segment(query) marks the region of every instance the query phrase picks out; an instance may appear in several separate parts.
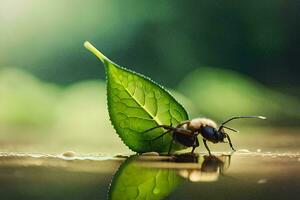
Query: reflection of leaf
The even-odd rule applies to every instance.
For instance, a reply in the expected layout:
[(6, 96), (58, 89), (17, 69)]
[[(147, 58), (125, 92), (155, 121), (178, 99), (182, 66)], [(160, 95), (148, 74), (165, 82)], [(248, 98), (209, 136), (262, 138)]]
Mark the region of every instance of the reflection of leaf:
[(149, 199), (154, 200), (163, 199), (169, 195), (178, 185), (183, 179), (178, 176), (176, 170), (169, 169), (165, 169), (153, 168), (152, 169), (141, 166), (136, 159), (138, 157), (134, 156), (135, 157), (128, 158), (121, 166), (115, 175), (112, 181), (109, 191), (109, 199), (112, 200), (135, 199), (142, 199), (140, 200)]
[[(107, 76), (107, 89), (108, 107), (111, 121), (120, 137), (129, 148), (137, 152), (143, 152), (152, 151), (163, 152), (167, 151), (171, 138), (169, 134), (151, 143), (149, 140), (154, 138), (162, 134), (164, 130), (162, 129), (158, 129), (145, 133), (141, 133), (148, 129), (162, 124), (167, 125), (171, 124), (175, 125), (184, 120), (188, 120), (188, 115), (182, 106), (165, 90), (160, 86), (144, 76), (128, 70), (119, 66), (111, 61), (89, 43), (87, 41), (84, 46), (91, 51), (104, 63)], [(176, 149), (180, 149), (184, 146), (177, 146)]]

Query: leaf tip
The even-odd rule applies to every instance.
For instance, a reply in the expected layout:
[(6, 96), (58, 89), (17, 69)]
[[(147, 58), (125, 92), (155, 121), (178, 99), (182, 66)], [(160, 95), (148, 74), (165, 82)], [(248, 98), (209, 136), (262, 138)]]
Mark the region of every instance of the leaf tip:
[(265, 119), (263, 120), (268, 119), (266, 117), (262, 116), (258, 116), (259, 119)]
[(102, 61), (103, 64), (105, 60), (109, 61), (109, 59), (97, 49), (88, 41), (85, 41), (84, 43), (84, 47), (94, 54), (96, 56)]
[(89, 41), (85, 41), (83, 45), (84, 45), (85, 48), (89, 49), (90, 45), (91, 47), (92, 45)]

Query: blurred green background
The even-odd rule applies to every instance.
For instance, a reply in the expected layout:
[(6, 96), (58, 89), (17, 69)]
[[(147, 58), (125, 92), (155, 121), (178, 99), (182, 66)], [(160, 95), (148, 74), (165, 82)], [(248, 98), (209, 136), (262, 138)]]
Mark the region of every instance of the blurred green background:
[(278, 131), (283, 127), (298, 128), (300, 119), (299, 38), (299, 3), (295, 1), (269, 0), (239, 1), (234, 2), (224, 1), (154, 1), (59, 0), (0, 0), (0, 151), (61, 152), (67, 150), (82, 152), (122, 153), (129, 151), (114, 132), (109, 120), (106, 103), (105, 78), (104, 70), (101, 62), (83, 48), (83, 41), (88, 40), (116, 63), (148, 76), (165, 87), (170, 88), (171, 93), (184, 105), (191, 117), (202, 116), (211, 117), (219, 122), (234, 115), (266, 115), (269, 120), (265, 122), (243, 121), (234, 123), (238, 126), (271, 127)]

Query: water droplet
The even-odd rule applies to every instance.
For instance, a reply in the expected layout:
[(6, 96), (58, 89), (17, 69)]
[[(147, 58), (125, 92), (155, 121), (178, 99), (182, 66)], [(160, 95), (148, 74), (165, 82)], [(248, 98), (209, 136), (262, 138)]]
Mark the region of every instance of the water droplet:
[(256, 182), (259, 184), (263, 184), (267, 183), (267, 179), (261, 179)]
[(73, 157), (77, 154), (73, 151), (67, 151), (63, 153), (62, 156), (67, 157)]
[(247, 149), (241, 149), (239, 150), (237, 151), (239, 152), (244, 153), (248, 153), (251, 152)]
[(159, 153), (157, 152), (146, 152), (141, 154), (144, 156), (159, 156)]

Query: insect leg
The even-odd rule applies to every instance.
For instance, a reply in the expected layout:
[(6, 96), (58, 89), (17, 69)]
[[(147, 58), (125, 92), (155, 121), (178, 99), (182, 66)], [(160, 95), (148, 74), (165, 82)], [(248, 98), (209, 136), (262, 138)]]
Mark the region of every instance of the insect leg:
[(168, 130), (160, 135), (156, 137), (153, 139), (147, 140), (150, 141), (154, 141), (162, 137), (166, 134), (170, 132), (171, 130), (172, 132), (171, 128), (170, 130)]
[(211, 152), (209, 148), (205, 139), (203, 139), (203, 142), (205, 146), (209, 153), (210, 156), (211, 154)]
[(199, 141), (197, 137), (195, 139), (195, 144), (193, 146), (191, 153), (192, 155), (194, 152), (195, 148), (199, 146)]
[(173, 143), (175, 139), (174, 136), (174, 130), (172, 133), (172, 140), (171, 140), (168, 152), (168, 155), (170, 155)]
[(236, 151), (233, 146), (229, 135), (227, 133), (226, 135), (229, 142), (229, 144), (232, 150), (235, 151)]
[(171, 129), (169, 130), (174, 129), (172, 126), (164, 125), (159, 125), (157, 126), (156, 126), (152, 128), (146, 130), (141, 133), (145, 133), (155, 129), (158, 128)]
[(190, 123), (190, 120), (185, 120), (187, 121), (184, 121), (177, 125), (176, 128), (178, 128), (186, 124)]
[(240, 132), (238, 130), (231, 128), (227, 126), (224, 126), (222, 127), (232, 131), (236, 132)]

